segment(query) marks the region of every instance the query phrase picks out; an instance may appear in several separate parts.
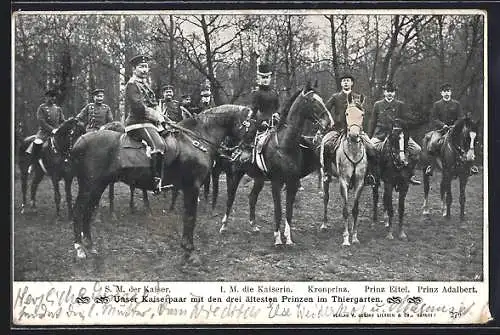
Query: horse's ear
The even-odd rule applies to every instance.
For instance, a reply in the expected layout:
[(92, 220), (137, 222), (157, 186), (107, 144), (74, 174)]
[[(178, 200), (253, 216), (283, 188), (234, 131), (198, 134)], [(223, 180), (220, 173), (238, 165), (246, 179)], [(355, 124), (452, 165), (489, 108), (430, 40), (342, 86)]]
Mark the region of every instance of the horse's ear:
[(306, 85), (304, 89), (305, 92), (308, 92), (312, 90), (311, 81), (312, 80), (307, 80)]

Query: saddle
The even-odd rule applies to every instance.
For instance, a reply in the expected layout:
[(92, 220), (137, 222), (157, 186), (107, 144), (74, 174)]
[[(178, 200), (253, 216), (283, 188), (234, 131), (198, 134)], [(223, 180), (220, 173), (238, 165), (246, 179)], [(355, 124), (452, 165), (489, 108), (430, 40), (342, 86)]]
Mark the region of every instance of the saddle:
[(272, 134), (276, 132), (268, 129), (268, 130), (256, 135), (254, 143), (254, 147), (252, 155), (252, 163), (255, 163), (259, 169), (266, 173), (268, 172), (264, 157), (263, 150), (269, 141)]

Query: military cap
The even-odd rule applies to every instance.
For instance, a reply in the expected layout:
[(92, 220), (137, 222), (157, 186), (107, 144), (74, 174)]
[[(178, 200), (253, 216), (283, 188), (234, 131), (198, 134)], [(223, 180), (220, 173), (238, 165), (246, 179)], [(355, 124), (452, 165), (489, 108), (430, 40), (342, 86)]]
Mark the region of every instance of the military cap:
[(142, 63), (147, 63), (150, 61), (150, 57), (149, 57), (146, 55), (137, 55), (130, 59), (130, 61), (129, 61), (132, 66), (135, 67), (139, 64)]
[(94, 96), (100, 93), (104, 93), (104, 89), (96, 89), (92, 91), (92, 95)]
[(50, 97), (55, 97), (57, 96), (57, 92), (55, 90), (51, 89), (50, 89), (45, 92), (45, 96)]
[(165, 84), (167, 85), (163, 85), (162, 88), (162, 92), (166, 91), (167, 90), (172, 90), (173, 92), (173, 86), (169, 84)]
[(452, 89), (451, 84), (447, 83), (445, 83), (440, 86), (440, 91), (450, 90)]
[(259, 64), (257, 73), (261, 75), (268, 75), (272, 74), (272, 71), (270, 66), (268, 65), (270, 64), (263, 63), (261, 64)]
[(383, 89), (389, 92), (394, 92), (396, 91), (396, 87), (392, 82), (388, 82), (384, 85)]
[(340, 82), (343, 79), (349, 78), (350, 79), (354, 82), (354, 78), (351, 73), (345, 72), (347, 73), (343, 73), (340, 78)]
[(184, 94), (186, 95), (182, 95), (181, 98), (182, 99), (189, 99), (192, 97), (188, 94)]

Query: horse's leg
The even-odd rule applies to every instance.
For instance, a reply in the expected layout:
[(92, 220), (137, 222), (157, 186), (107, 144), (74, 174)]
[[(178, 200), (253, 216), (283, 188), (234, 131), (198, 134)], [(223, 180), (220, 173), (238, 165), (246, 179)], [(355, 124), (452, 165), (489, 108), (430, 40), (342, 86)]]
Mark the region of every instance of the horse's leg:
[(393, 185), (390, 183), (384, 182), (384, 192), (383, 197), (384, 205), (384, 209), (387, 214), (387, 220), (386, 227), (388, 227), (387, 239), (391, 240), (394, 239), (393, 234), (393, 224), (392, 224), (394, 212), (393, 209), (392, 199)]
[(445, 217), (450, 217), (450, 208), (452, 200), (451, 191), (451, 178), (450, 174), (443, 169), (442, 176), (441, 184), (440, 187), (441, 191), (442, 211), (442, 216)]
[(173, 211), (174, 210), (177, 197), (178, 197), (179, 191), (176, 187), (172, 188), (172, 197), (170, 206), (169, 211)]
[(199, 259), (193, 254), (194, 249), (193, 238), (195, 224), (197, 211), (198, 201), (199, 189), (193, 186), (183, 189), (184, 204), (183, 227), (183, 233), (181, 245), (185, 252), (185, 258), (189, 260), (193, 261), (193, 263), (199, 263)]
[(212, 197), (211, 210), (214, 211), (216, 206), (219, 190), (219, 186), (220, 172), (218, 169), (214, 169), (212, 172), (212, 177), (211, 175), (212, 181)]
[(60, 208), (61, 196), (59, 186), (59, 182), (58, 177), (54, 176), (52, 176), (51, 179), (53, 185), (54, 191), (54, 198), (56, 210), (56, 221), (58, 221), (60, 216)]
[(21, 214), (25, 214), (26, 199), (27, 189), (28, 179), (28, 175), (29, 161), (21, 156), (19, 164), (20, 173), (21, 185), (22, 195)]
[(30, 189), (31, 193), (31, 206), (32, 208), (36, 208), (36, 194), (38, 186), (43, 178), (44, 174), (42, 170), (36, 165), (34, 167), (34, 175), (32, 180)]
[(339, 181), (339, 186), (342, 202), (342, 213), (344, 221), (343, 244), (341, 245), (345, 246), (349, 246), (350, 245), (349, 238), (350, 234), (349, 229), (349, 221), (348, 198), (348, 183), (344, 176), (340, 176)]
[(204, 188), (204, 192), (203, 193), (205, 201), (206, 203), (208, 200), (210, 191), (211, 175), (210, 173), (206, 178), (203, 184)]
[(404, 230), (404, 220), (405, 204), (405, 200), (408, 190), (408, 184), (403, 184), (405, 185), (401, 185), (399, 192), (398, 212), (399, 216), (399, 237), (400, 239), (405, 241), (407, 240), (407, 236)]
[(118, 220), (115, 212), (114, 205), (114, 183), (110, 183), (108, 187), (108, 192), (109, 208), (109, 212), (110, 218), (112, 221), (116, 221)]
[(282, 241), (281, 237), (280, 226), (282, 214), (281, 201), (281, 190), (283, 186), (283, 182), (276, 180), (272, 180), (272, 193), (274, 205), (275, 228), (274, 234), (275, 242), (275, 246), (282, 245)]
[(430, 187), (430, 176), (427, 174), (425, 172), (426, 167), (424, 167), (423, 177), (424, 193), (423, 211), (423, 215), (429, 215), (430, 213), (428, 206), (428, 198)]
[(325, 180), (322, 181), (323, 185), (323, 199), (324, 211), (323, 222), (320, 228), (320, 230), (325, 230), (327, 229), (328, 221), (328, 214), (327, 216), (328, 211), (329, 195), (329, 190), (330, 182)]
[(130, 185), (129, 187), (130, 191), (130, 195), (129, 204), (130, 213), (134, 214), (136, 212), (135, 201), (135, 187), (134, 185)]
[(249, 207), (250, 211), (249, 216), (249, 223), (253, 230), (253, 232), (259, 232), (260, 230), (259, 226), (255, 224), (256, 220), (256, 205), (258, 198), (259, 195), (264, 185), (264, 178), (258, 177), (254, 179), (254, 181), (253, 186), (251, 191), (248, 197), (249, 197)]
[(372, 225), (377, 223), (378, 217), (378, 209), (379, 195), (379, 191), (380, 181), (378, 180), (376, 180), (374, 185), (372, 189), (372, 199), (373, 203), (372, 214)]
[(460, 174), (459, 179), (459, 186), (460, 192), (459, 196), (460, 210), (460, 220), (464, 220), (465, 216), (465, 206), (466, 198), (465, 191), (468, 179), (468, 173), (464, 171)]
[(293, 206), (297, 192), (299, 188), (300, 183), (300, 179), (295, 180), (287, 181), (286, 192), (286, 215), (284, 232), (284, 236), (286, 240), (286, 245), (293, 245), (294, 243), (291, 236), (291, 229), (290, 224), (292, 223), (293, 211)]
[(153, 215), (149, 200), (147, 191), (146, 189), (142, 189), (143, 204), (145, 209), (146, 213), (147, 216), (151, 216)]
[(103, 181), (97, 182), (93, 185), (93, 188), (89, 194), (89, 196), (86, 209), (85, 210), (83, 223), (82, 227), (83, 237), (86, 241), (88, 250), (93, 254), (98, 254), (97, 250), (94, 245), (91, 237), (91, 233), (90, 224), (92, 215), (94, 211), (98, 210), (101, 197), (106, 188), (108, 184)]
[(72, 200), (72, 194), (71, 189), (72, 185), (73, 177), (69, 176), (67, 176), (64, 178), (65, 186), (65, 190), (66, 202), (68, 213), (68, 218), (70, 221), (73, 215)]
[[(84, 221), (89, 213), (86, 213), (86, 208), (88, 207), (89, 197), (89, 193), (86, 186), (85, 187), (81, 181), (79, 181), (79, 190), (75, 202), (73, 219), (74, 237), (74, 247), (76, 251), (78, 258), (86, 258), (86, 253), (84, 248), (82, 239), (83, 235), (83, 229)], [(90, 220), (90, 218), (87, 219)]]
[(357, 176), (356, 180), (356, 184), (354, 188), (354, 197), (352, 211), (353, 222), (352, 235), (352, 242), (353, 244), (358, 243), (359, 245), (359, 240), (357, 236), (358, 228), (359, 203), (359, 199), (361, 195), (364, 185), (364, 179), (365, 173), (364, 173), (359, 176)]
[(242, 177), (243, 177), (244, 173), (243, 171), (237, 171), (233, 173), (226, 174), (227, 184), (227, 190), (226, 211), (224, 217), (222, 218), (221, 227), (219, 231), (220, 233), (224, 233), (227, 229), (227, 222), (232, 209), (237, 189)]

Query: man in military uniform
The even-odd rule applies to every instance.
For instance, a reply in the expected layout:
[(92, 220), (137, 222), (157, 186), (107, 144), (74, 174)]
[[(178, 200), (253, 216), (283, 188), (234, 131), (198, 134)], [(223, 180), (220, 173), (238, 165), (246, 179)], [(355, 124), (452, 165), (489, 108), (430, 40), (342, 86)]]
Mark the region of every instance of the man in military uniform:
[(185, 94), (181, 96), (181, 100), (180, 104), (181, 114), (183, 119), (190, 118), (197, 112), (197, 110), (196, 106), (192, 103), (191, 96), (192, 95), (186, 94)]
[(199, 106), (200, 112), (211, 108), (215, 106), (213, 99), (212, 100), (211, 90), (210, 86), (205, 84), (201, 87), (200, 96), (200, 101)]
[[(327, 149), (334, 156), (336, 150), (335, 148), (338, 140), (341, 135), (346, 133), (347, 129), (346, 115), (345, 114), (349, 104), (354, 104), (360, 109), (364, 109), (365, 97), (363, 94), (353, 92), (354, 78), (351, 74), (345, 73), (340, 77), (341, 91), (333, 94), (326, 103), (325, 105), (332, 115), (334, 122), (333, 130), (329, 135), (331, 140), (326, 145), (331, 147)], [(374, 149), (369, 137), (365, 132), (361, 132), (360, 135), (365, 146), (369, 162), (367, 175), (365, 181), (368, 184), (374, 184), (375, 180), (373, 176), (374, 171), (376, 168), (376, 164), (375, 160), (376, 156)], [(326, 180), (330, 179), (328, 171), (324, 171)]]
[[(395, 119), (400, 119), (404, 120), (406, 105), (402, 101), (395, 99), (396, 89), (394, 85), (390, 82), (384, 86), (384, 98), (374, 103), (370, 129), (374, 129), (371, 141), (377, 151), (381, 150), (383, 142), (392, 130), (392, 124)], [(409, 158), (411, 161), (411, 166), (415, 166), (421, 152), (421, 148), (410, 136), (408, 143)], [(410, 180), (410, 184), (419, 185), (422, 183), (412, 174)]]
[(158, 125), (165, 120), (158, 110), (154, 92), (150, 89), (147, 79), (149, 72), (149, 57), (144, 55), (139, 55), (131, 58), (130, 63), (133, 68), (133, 74), (126, 86), (126, 98), (128, 109), (127, 118), (125, 122), (125, 131), (132, 137), (141, 142), (143, 139), (151, 149), (151, 165), (153, 178), (154, 192), (156, 194), (161, 193), (163, 156), (166, 150), (165, 144), (158, 131)]
[(79, 121), (85, 124), (87, 132), (95, 131), (105, 124), (113, 121), (113, 115), (111, 109), (108, 105), (103, 103), (104, 97), (104, 89), (95, 89), (92, 93), (93, 98), (94, 102), (86, 105), (76, 117)]
[(174, 122), (180, 122), (183, 118), (182, 113), (180, 107), (180, 103), (176, 100), (172, 98), (174, 97), (173, 86), (171, 85), (164, 85), (162, 88), (163, 99), (161, 99), (161, 110), (164, 117)]
[[(444, 83), (440, 89), (441, 99), (433, 103), (430, 115), (430, 129), (434, 129), (425, 135), (427, 143), (427, 149), (429, 154), (434, 157), (438, 156), (442, 143), (442, 137), (457, 120), (465, 116), (459, 101), (452, 99), (452, 89), (450, 83)], [(426, 175), (433, 175), (434, 161), (432, 164), (428, 165), (425, 171)], [(471, 174), (478, 174), (478, 168), (474, 164), (471, 168)]]
[(37, 120), (39, 124), (39, 129), (34, 140), (26, 150), (26, 152), (32, 155), (33, 161), (38, 161), (43, 170), (45, 169), (40, 156), (41, 150), (44, 143), (51, 135), (56, 133), (57, 129), (65, 120), (62, 108), (56, 105), (56, 101), (57, 93), (53, 90), (48, 90), (45, 94), (45, 102), (40, 105), (37, 110)]
[(274, 121), (273, 119), (278, 111), (279, 105), (279, 97), (276, 91), (270, 86), (271, 82), (272, 72), (270, 66), (265, 63), (259, 65), (257, 73), (257, 79), (258, 89), (252, 94), (251, 108), (253, 112), (253, 116), (260, 124), (259, 130), (263, 130), (269, 126), (273, 125)]

